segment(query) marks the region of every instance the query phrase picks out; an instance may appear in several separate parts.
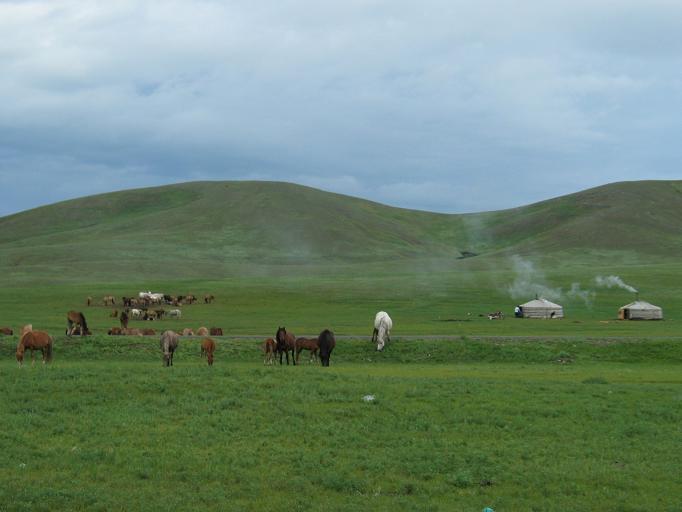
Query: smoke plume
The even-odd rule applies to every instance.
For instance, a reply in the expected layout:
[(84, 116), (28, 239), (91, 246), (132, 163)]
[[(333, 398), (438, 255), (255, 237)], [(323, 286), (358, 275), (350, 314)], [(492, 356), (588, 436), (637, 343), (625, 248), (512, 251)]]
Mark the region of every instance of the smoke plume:
[(592, 308), (592, 303), (596, 295), (595, 291), (581, 289), (580, 282), (573, 282), (571, 288), (566, 294), (568, 297), (582, 300), (588, 308)]
[(610, 276), (596, 276), (595, 281), (598, 286), (609, 288), (617, 287), (628, 291), (633, 293), (637, 293), (637, 289), (625, 283), (621, 278), (617, 276), (612, 275)]
[(543, 297), (552, 300), (556, 300), (560, 298), (562, 293), (560, 288), (551, 288), (543, 284), (544, 280), (544, 274), (536, 269), (532, 262), (525, 260), (519, 256), (513, 256), (513, 268), (516, 275), (514, 282), (508, 288), (508, 292), (512, 298), (517, 299), (537, 297)]

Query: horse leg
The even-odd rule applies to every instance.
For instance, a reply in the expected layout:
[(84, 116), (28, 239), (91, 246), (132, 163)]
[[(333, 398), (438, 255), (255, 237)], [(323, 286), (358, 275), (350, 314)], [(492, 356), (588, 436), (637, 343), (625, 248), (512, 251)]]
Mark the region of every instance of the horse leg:
[(371, 342), (374, 343), (377, 341), (378, 331), (377, 327), (376, 329), (375, 327), (373, 330), (372, 338)]

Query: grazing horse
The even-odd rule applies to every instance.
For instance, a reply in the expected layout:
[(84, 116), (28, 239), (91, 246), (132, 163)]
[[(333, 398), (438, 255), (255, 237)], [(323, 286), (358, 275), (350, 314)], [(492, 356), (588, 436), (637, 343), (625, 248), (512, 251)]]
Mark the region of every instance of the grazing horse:
[(295, 345), (296, 337), (291, 333), (288, 334), (285, 327), (279, 327), (276, 333), (275, 339), (276, 343), (276, 351), (279, 355), (280, 365), (282, 365), (282, 358), (283, 352), (286, 356), (287, 365), (289, 365), (289, 351), (292, 351), (292, 364), (296, 366), (296, 361), (294, 356), (295, 352)]
[(43, 364), (50, 362), (52, 358), (53, 340), (46, 331), (33, 331), (32, 326), (28, 325), (23, 328), (21, 337), (16, 349), (16, 360), (21, 367), (23, 364), (24, 353), (26, 349), (31, 349), (32, 366), (35, 362), (34, 355), (34, 350), (40, 350), (42, 354)]
[(203, 326), (199, 328), (196, 333), (199, 336), (208, 336), (209, 334), (209, 330), (205, 327)]
[(386, 342), (390, 342), (390, 331), (392, 328), (392, 321), (388, 313), (381, 311), (376, 314), (374, 322), (374, 329), (372, 337), (372, 343), (377, 342), (377, 351), (382, 351)]
[(179, 343), (179, 336), (174, 332), (169, 330), (164, 332), (161, 336), (160, 341), (160, 347), (163, 353), (163, 362), (164, 366), (168, 367), (173, 365), (173, 356), (174, 352), (177, 348)]
[(209, 331), (211, 336), (223, 336), (223, 332), (222, 328), (218, 327), (211, 327)]
[(320, 358), (321, 360), (322, 366), (329, 366), (330, 358), (332, 352), (335, 346), (335, 340), (333, 332), (325, 328), (320, 334), (318, 338)]
[(118, 327), (113, 327), (108, 330), (108, 335), (122, 335), (122, 329)]
[(268, 365), (274, 363), (274, 357), (276, 349), (276, 341), (272, 338), (268, 338), (263, 342), (262, 349), (265, 356), (264, 360), (264, 364)]
[(66, 335), (70, 336), (76, 332), (77, 327), (80, 335), (90, 335), (91, 333), (88, 328), (86, 320), (84, 316), (81, 312), (74, 311), (72, 310), (67, 313), (67, 325)]
[(201, 350), (201, 357), (207, 356), (207, 361), (209, 366), (212, 366), (213, 362), (213, 356), (216, 346), (215, 341), (210, 338), (206, 338), (202, 341)]
[(7, 327), (0, 327), (0, 334), (9, 335), (13, 335), (13, 331), (11, 328)]
[(305, 349), (310, 351), (310, 363), (317, 361), (319, 349), (319, 343), (318, 338), (306, 338), (302, 337), (295, 340), (295, 347), (296, 363), (298, 364), (299, 360), (300, 352)]

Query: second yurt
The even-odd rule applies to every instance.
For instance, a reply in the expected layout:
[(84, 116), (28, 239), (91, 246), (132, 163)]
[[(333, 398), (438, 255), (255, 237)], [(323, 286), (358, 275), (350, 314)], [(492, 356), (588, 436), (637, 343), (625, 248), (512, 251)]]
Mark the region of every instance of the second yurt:
[(563, 307), (548, 300), (543, 298), (537, 298), (524, 304), (520, 305), (522, 316), (526, 318), (558, 319), (559, 318), (564, 318)]
[(637, 300), (620, 308), (619, 313), (619, 318), (623, 320), (658, 320), (663, 319), (662, 309), (659, 307), (644, 301)]

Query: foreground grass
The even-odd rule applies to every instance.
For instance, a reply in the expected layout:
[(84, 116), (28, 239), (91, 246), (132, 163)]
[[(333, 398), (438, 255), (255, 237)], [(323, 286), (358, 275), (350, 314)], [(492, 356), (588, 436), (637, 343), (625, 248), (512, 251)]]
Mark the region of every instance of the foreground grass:
[(198, 356), (198, 340), (183, 340), (173, 369), (162, 368), (156, 340), (91, 338), (86, 342), (58, 339), (53, 365), (18, 368), (11, 360), (11, 343), (0, 343), (0, 414), (4, 423), (0, 436), (0, 510), (160, 510), (168, 508), (222, 510), (478, 510), (490, 505), (497, 511), (536, 510), (679, 510), (682, 506), (681, 454), (682, 388), (680, 343), (672, 341), (609, 342), (596, 340), (538, 342), (467, 340), (394, 343), (385, 354), (376, 354), (362, 341), (340, 341), (328, 370), (311, 365), (263, 367), (254, 341), (221, 339), (215, 367), (209, 369)]

